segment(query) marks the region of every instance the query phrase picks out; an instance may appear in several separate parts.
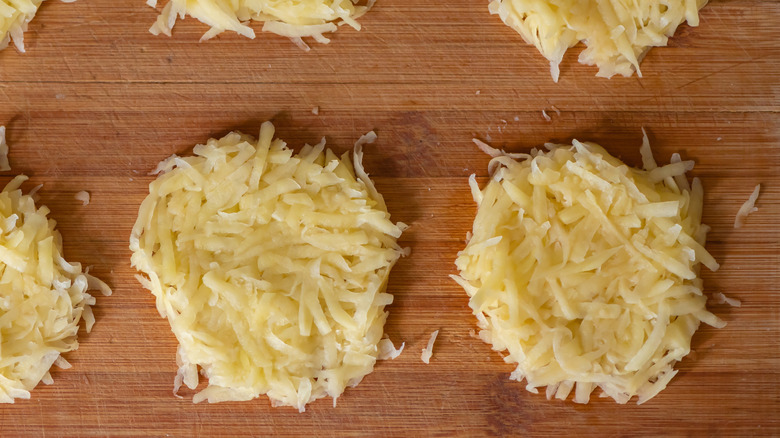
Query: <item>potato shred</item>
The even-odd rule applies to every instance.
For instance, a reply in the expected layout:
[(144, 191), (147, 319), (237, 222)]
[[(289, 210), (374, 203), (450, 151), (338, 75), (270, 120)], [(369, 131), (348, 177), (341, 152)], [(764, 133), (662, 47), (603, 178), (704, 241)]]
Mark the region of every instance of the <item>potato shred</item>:
[(749, 215), (758, 211), (758, 209), (755, 205), (759, 195), (761, 186), (758, 184), (750, 195), (748, 200), (743, 203), (740, 207), (736, 215), (734, 224), (734, 228), (741, 228), (744, 224), (745, 220)]
[(193, 401), (249, 400), (266, 393), (274, 406), (293, 406), (303, 412), (307, 403), (327, 395), (336, 400), (348, 386), (355, 386), (374, 368), (387, 314), (383, 309), (394, 300), (385, 290), (391, 268), (404, 252), (396, 242), (406, 225), (392, 223), (383, 200), (362, 166), (362, 144), (376, 138), (371, 132), (355, 144), (352, 161), (348, 152), (339, 158), (322, 141), (295, 154), (281, 139), (274, 139), (274, 126), (268, 121), (262, 125), (258, 140), (236, 132), (194, 147), (194, 157), (170, 157), (157, 167), (162, 174), (149, 187), (150, 193), (141, 206), (131, 237), (132, 264), (145, 275), (137, 278), (154, 294), (160, 314), (168, 319), (179, 342), (175, 394), (182, 383), (194, 390), (198, 384), (198, 366), (210, 384), (194, 396)]
[(0, 126), (0, 171), (6, 171), (11, 170), (10, 164), (8, 159), (9, 149), (8, 145), (6, 141), (6, 130), (5, 126)]
[(46, 206), (36, 207), (34, 196), (21, 194), (20, 186), (28, 177), (21, 175), (14, 178), (0, 193), (0, 293), (0, 337), (2, 344), (0, 351), (0, 403), (13, 403), (15, 398), (30, 399), (30, 391), (41, 381), (48, 385), (53, 382), (49, 370), (53, 364), (63, 368), (71, 367), (60, 354), (78, 349), (77, 335), (79, 323), (83, 319), (88, 333), (95, 322), (90, 306), (95, 304), (95, 299), (87, 291), (91, 289), (98, 289), (105, 295), (111, 295), (110, 288), (100, 280), (83, 271), (80, 263), (68, 263), (62, 256), (62, 239), (55, 227), (55, 221), (47, 218), (49, 210)]
[(618, 403), (625, 403), (635, 395), (642, 404), (663, 390), (676, 373), (672, 366), (690, 352), (691, 337), (702, 321), (718, 328), (726, 324), (706, 309), (706, 300), (698, 274), (700, 263), (715, 271), (719, 266), (704, 247), (708, 227), (701, 224), (703, 193), (700, 181), (694, 178), (691, 186), (684, 175), (693, 165), (675, 154), (670, 165), (657, 167), (646, 137), (641, 151), (646, 170), (631, 169), (598, 145), (574, 140), (573, 145), (546, 145), (550, 152), (535, 150), (518, 161), (486, 146), (481, 147), (496, 155), (491, 161), (492, 177), (481, 191), (473, 174), (470, 181), (478, 209), (470, 241), (455, 261), (461, 276), (452, 276), (466, 291), (481, 330), (479, 336), (497, 351), (508, 351), (505, 361), (518, 364), (510, 378), (527, 382), (526, 389), (535, 393), (539, 387), (546, 387), (547, 398), (566, 399), (574, 390), (574, 402), (587, 403), (596, 386)]
[(439, 333), (439, 329), (431, 333), (431, 335), (425, 348), (422, 349), (421, 354), (421, 359), (423, 363), (428, 364), (430, 363), (430, 360), (433, 354), (433, 347)]
[[(169, 36), (177, 18), (182, 18), (189, 15), (212, 27), (200, 40), (205, 41), (225, 31), (232, 31), (251, 39), (255, 39), (255, 32), (248, 24), (251, 20), (264, 22), (262, 30), (290, 38), (297, 45), (306, 51), (310, 49), (302, 39), (309, 36), (318, 42), (327, 44), (330, 40), (323, 35), (338, 30), (338, 25), (346, 24), (357, 30), (362, 28), (356, 20), (367, 12), (373, 5), (376, 0), (237, 0), (228, 2), (221, 0), (170, 0), (163, 8), (154, 25), (150, 28), (150, 32), (156, 35), (161, 33)], [(147, 4), (152, 7), (157, 7), (157, 0), (148, 0)]]
[[(23, 35), (27, 28), (28, 24), (34, 17), (38, 9), (44, 0), (0, 0), (0, 50), (6, 48), (11, 40), (19, 52), (25, 53)], [(65, 3), (70, 3), (76, 0), (61, 0)]]
[(556, 83), (559, 77), (559, 66), (566, 51), (581, 41), (587, 46), (579, 55), (579, 62), (588, 65), (596, 65), (599, 69), (597, 76), (608, 78), (617, 74), (628, 77), (636, 71), (641, 78), (640, 62), (650, 48), (656, 46), (665, 46), (680, 24), (686, 21), (691, 26), (699, 26), (698, 10), (706, 4), (708, 0), (641, 0), (626, 2), (619, 2), (607, 0), (490, 0), (489, 13), (499, 15), (503, 22), (518, 32), (528, 44), (532, 44), (550, 61), (551, 75)]

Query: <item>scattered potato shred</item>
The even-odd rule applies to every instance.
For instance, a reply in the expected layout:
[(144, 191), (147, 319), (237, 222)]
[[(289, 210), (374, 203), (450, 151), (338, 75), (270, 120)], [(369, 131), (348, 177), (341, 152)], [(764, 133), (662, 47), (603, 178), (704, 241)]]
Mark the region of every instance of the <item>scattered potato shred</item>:
[(492, 0), (489, 5), (490, 13), (499, 15), (503, 22), (518, 32), (527, 43), (532, 44), (549, 60), (552, 78), (557, 82), (559, 75), (559, 66), (566, 51), (581, 41), (587, 46), (579, 55), (579, 62), (588, 65), (596, 65), (599, 69), (597, 76), (608, 78), (617, 74), (628, 77), (636, 70), (641, 78), (639, 63), (651, 47), (664, 46), (680, 24), (686, 21), (691, 27), (699, 24), (698, 10), (706, 4), (708, 0), (642, 0), (621, 2), (606, 0)]
[(346, 386), (358, 384), (372, 370), (380, 350), (387, 351), (387, 343), (380, 343), (387, 314), (383, 309), (394, 300), (385, 290), (391, 268), (404, 251), (396, 243), (406, 225), (391, 223), (384, 201), (363, 168), (361, 142), (355, 145), (352, 161), (348, 152), (339, 158), (321, 142), (294, 154), (281, 139), (274, 139), (274, 126), (269, 122), (263, 123), (258, 140), (236, 132), (195, 147), (193, 157), (170, 157), (157, 168), (163, 173), (149, 186), (150, 193), (141, 206), (131, 237), (132, 264), (147, 276), (138, 278), (155, 296), (160, 314), (168, 319), (179, 343), (174, 393), (182, 383), (194, 390), (198, 384), (198, 366), (210, 385), (195, 395), (193, 402), (245, 401), (266, 393), (274, 406), (293, 406), (303, 411), (307, 403), (325, 396), (339, 398)]
[(81, 201), (84, 206), (88, 205), (90, 202), (90, 194), (86, 191), (80, 191), (76, 193), (75, 198), (77, 200)]
[(397, 358), (402, 352), (405, 346), (405, 342), (401, 344), (400, 348), (396, 349), (392, 341), (388, 338), (384, 338), (379, 341), (378, 346), (378, 360), (391, 360)]
[(5, 126), (0, 126), (0, 171), (6, 171), (11, 169), (8, 157), (9, 149), (8, 145), (6, 141), (6, 130)]
[(727, 304), (733, 307), (741, 307), (741, 301), (737, 299), (729, 297), (722, 293), (718, 292), (713, 294), (713, 298), (714, 298), (716, 303), (721, 304)]
[[(24, 46), (23, 35), (27, 28), (28, 24), (34, 17), (38, 9), (44, 0), (0, 0), (0, 50), (6, 48), (11, 39), (19, 52), (25, 52)], [(76, 0), (62, 0), (67, 4)]]
[(435, 330), (431, 335), (426, 347), (422, 350), (421, 359), (425, 364), (429, 364), (431, 358), (433, 353), (433, 347), (439, 332), (439, 330)]
[(748, 215), (759, 210), (755, 207), (755, 203), (758, 198), (760, 190), (761, 184), (757, 185), (747, 201), (741, 206), (735, 218), (734, 228), (741, 228), (744, 224), (744, 222)]
[[(339, 25), (346, 24), (359, 31), (361, 27), (356, 20), (373, 6), (375, 0), (362, 1), (358, 0), (238, 0), (227, 2), (223, 0), (170, 0), (164, 7), (150, 31), (154, 35), (164, 34), (170, 36), (177, 17), (182, 18), (189, 15), (210, 26), (210, 30), (200, 40), (207, 40), (225, 31), (232, 31), (251, 39), (255, 38), (254, 30), (247, 23), (252, 20), (264, 22), (262, 30), (290, 38), (294, 43), (305, 50), (310, 50), (302, 38), (309, 37), (320, 43), (328, 43), (329, 39), (323, 34), (336, 31)], [(147, 4), (152, 7), (157, 7), (157, 0), (148, 0)]]
[(518, 364), (511, 378), (526, 381), (529, 392), (545, 386), (548, 398), (566, 399), (573, 390), (575, 402), (586, 403), (596, 386), (620, 404), (636, 396), (641, 404), (662, 391), (676, 373), (672, 366), (690, 352), (690, 340), (701, 321), (719, 328), (726, 324), (707, 310), (698, 271), (700, 263), (715, 271), (719, 266), (704, 247), (708, 227), (701, 224), (703, 193), (699, 180), (694, 178), (691, 186), (684, 175), (694, 164), (675, 157), (669, 165), (657, 167), (646, 137), (641, 150), (646, 170), (631, 169), (598, 145), (574, 140), (573, 145), (546, 145), (550, 152), (533, 150), (518, 161), (490, 147), (492, 176), (481, 191), (473, 174), (470, 181), (478, 209), (470, 240), (455, 262), (461, 274), (453, 277), (470, 296), (470, 305), (479, 322), (480, 337), (497, 351), (508, 351), (505, 361)]
[(53, 383), (49, 370), (53, 364), (65, 369), (71, 367), (60, 354), (78, 349), (77, 334), (79, 322), (83, 319), (88, 333), (95, 322), (90, 306), (95, 304), (95, 299), (86, 291), (96, 289), (109, 296), (112, 291), (106, 284), (82, 270), (80, 263), (69, 263), (63, 258), (61, 236), (55, 228), (55, 221), (47, 218), (49, 211), (46, 206), (36, 207), (33, 196), (23, 194), (19, 187), (28, 177), (21, 175), (14, 178), (0, 193), (0, 298), (0, 337), (2, 344), (0, 351), (0, 403), (13, 403), (16, 398), (29, 399), (31, 390), (41, 381), (47, 384)]

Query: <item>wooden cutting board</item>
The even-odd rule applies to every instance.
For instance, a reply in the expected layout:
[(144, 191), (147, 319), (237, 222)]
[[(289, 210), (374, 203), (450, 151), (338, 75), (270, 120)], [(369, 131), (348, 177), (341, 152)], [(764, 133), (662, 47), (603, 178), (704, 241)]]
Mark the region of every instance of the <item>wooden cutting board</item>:
[[(141, 0), (81, 0), (71, 4), (47, 0), (25, 36), (28, 53), (19, 55), (12, 47), (0, 52), (0, 124), (8, 125), (13, 171), (1, 175), (3, 185), (19, 172), (31, 176), (28, 188), (43, 183), (42, 202), (50, 207), (64, 237), (66, 258), (89, 265), (115, 289), (113, 297), (98, 297), (94, 332), (80, 335), (80, 350), (66, 355), (74, 368), (53, 371), (54, 385), (37, 387), (30, 400), (0, 407), (0, 436), (256, 436), (597, 435), (601, 436), (732, 435), (780, 435), (780, 29), (780, 2), (765, 0), (715, 0), (702, 11), (700, 28), (681, 27), (669, 47), (652, 50), (642, 64), (644, 78), (595, 78), (596, 69), (576, 64), (579, 47), (565, 56), (558, 85), (550, 80), (547, 61), (487, 11), (486, 0), (382, 0), (362, 21), (363, 31), (341, 28), (328, 46), (315, 44), (307, 54), (282, 37), (259, 32), (255, 41), (229, 34), (198, 44), (207, 27), (190, 19), (177, 23), (173, 39), (146, 32), (157, 14)], [(382, 363), (356, 388), (347, 390), (334, 410), (330, 399), (318, 400), (301, 414), (289, 408), (271, 408), (265, 397), (250, 402), (192, 405), (190, 390), (179, 400), (172, 395), (176, 344), (167, 322), (158, 316), (151, 295), (139, 286), (129, 265), (128, 236), (155, 164), (172, 153), (188, 153), (195, 144), (238, 128), (254, 134), (266, 119), (273, 119), (279, 135), (296, 148), (325, 136), (333, 148), (346, 151), (360, 135), (374, 128), (380, 139), (368, 149), (366, 166), (387, 199), (393, 218), (411, 224), (402, 241), (413, 250), (394, 270), (388, 290), (396, 296), (385, 332), (407, 346), (400, 358)], [(464, 293), (448, 278), (475, 211), (467, 185), (467, 175), (487, 176), (487, 158), (470, 143), (474, 135), (512, 151), (525, 151), (546, 141), (594, 140), (630, 164), (640, 164), (638, 149), (644, 125), (660, 161), (676, 152), (695, 161), (706, 192), (705, 222), (713, 227), (707, 246), (723, 266), (717, 273), (704, 272), (706, 290), (742, 299), (742, 308), (713, 305), (711, 309), (729, 323), (723, 330), (702, 327), (693, 340), (694, 352), (679, 365), (680, 372), (666, 391), (645, 405), (620, 405), (597, 397), (587, 406), (532, 395), (508, 378), (513, 367), (468, 332), (476, 326)], [(732, 229), (735, 213), (757, 183), (763, 184), (757, 211), (740, 231)], [(420, 352), (432, 331), (441, 330), (430, 365), (420, 362)], [(84, 207), (73, 196), (82, 189), (91, 192), (92, 202)]]

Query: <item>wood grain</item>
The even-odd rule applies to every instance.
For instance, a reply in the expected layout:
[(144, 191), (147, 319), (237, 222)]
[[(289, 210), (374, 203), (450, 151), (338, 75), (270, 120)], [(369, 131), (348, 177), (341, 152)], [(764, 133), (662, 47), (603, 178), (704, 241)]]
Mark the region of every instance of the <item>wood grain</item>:
[[(681, 27), (669, 47), (653, 49), (641, 65), (645, 77), (598, 79), (593, 68), (576, 64), (577, 48), (565, 57), (560, 84), (550, 81), (546, 60), (487, 12), (486, 2), (462, 0), (382, 0), (362, 21), (364, 30), (340, 29), (330, 45), (317, 45), (306, 54), (281, 37), (260, 33), (252, 42), (228, 33), (206, 43), (196, 42), (206, 27), (190, 19), (177, 24), (173, 39), (147, 33), (156, 13), (141, 0), (81, 0), (73, 4), (46, 1), (25, 37), (28, 53), (0, 51), (0, 124), (8, 125), (13, 171), (1, 174), (3, 184), (19, 171), (32, 177), (28, 187), (44, 182), (41, 194), (65, 239), (66, 257), (90, 265), (115, 288), (113, 297), (98, 298), (94, 332), (80, 335), (81, 349), (67, 355), (73, 369), (53, 371), (54, 385), (36, 388), (31, 400), (0, 407), (0, 436), (473, 436), (578, 435), (727, 436), (780, 434), (780, 43), (780, 3), (768, 0), (714, 0), (702, 11), (700, 28)], [(251, 402), (195, 405), (172, 395), (175, 343), (166, 321), (157, 316), (152, 297), (137, 284), (129, 264), (128, 235), (155, 164), (172, 153), (186, 153), (196, 144), (238, 128), (254, 133), (267, 118), (275, 121), (279, 135), (296, 148), (325, 136), (337, 150), (347, 150), (361, 133), (376, 128), (380, 140), (369, 148), (366, 165), (386, 198), (394, 218), (413, 225), (402, 237), (413, 253), (395, 267), (388, 290), (396, 296), (386, 330), (394, 340), (407, 342), (407, 349), (396, 361), (382, 362), (357, 388), (348, 390), (333, 409), (330, 400), (316, 401), (302, 415), (289, 408), (271, 408), (265, 397)], [(714, 228), (707, 246), (723, 266), (717, 273), (704, 272), (706, 290), (742, 299), (742, 308), (711, 307), (730, 324), (720, 331), (705, 326), (694, 336), (694, 353), (679, 365), (680, 373), (662, 394), (645, 405), (618, 405), (598, 398), (586, 406), (546, 399), (507, 379), (512, 367), (468, 332), (476, 326), (465, 295), (448, 277), (475, 212), (466, 181), (471, 172), (485, 178), (487, 160), (469, 141), (475, 135), (511, 150), (526, 150), (547, 141), (594, 140), (631, 164), (639, 164), (640, 127), (647, 128), (657, 155), (665, 161), (675, 151), (698, 163), (693, 173), (703, 179), (707, 203), (703, 220)], [(758, 182), (763, 184), (758, 208), (742, 230), (732, 230), (734, 214)], [(441, 330), (431, 365), (423, 365), (418, 356), (432, 330)], [(92, 193), (92, 203), (83, 207), (73, 196), (82, 189)], [(544, 109), (553, 116), (549, 123), (541, 116)]]

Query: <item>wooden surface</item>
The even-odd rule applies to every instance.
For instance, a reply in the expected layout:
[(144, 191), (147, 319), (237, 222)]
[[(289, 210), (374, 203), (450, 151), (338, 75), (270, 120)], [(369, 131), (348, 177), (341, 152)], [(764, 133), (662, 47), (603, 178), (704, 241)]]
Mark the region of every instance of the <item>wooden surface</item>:
[[(764, 0), (714, 0), (702, 11), (700, 28), (681, 27), (668, 48), (653, 49), (641, 65), (645, 78), (595, 78), (596, 69), (576, 64), (578, 48), (566, 55), (559, 84), (551, 82), (546, 61), (487, 10), (486, 0), (383, 0), (362, 20), (363, 32), (342, 28), (329, 46), (316, 45), (306, 54), (281, 37), (261, 33), (252, 41), (228, 33), (204, 44), (196, 42), (207, 28), (191, 19), (177, 23), (173, 39), (146, 32), (157, 14), (141, 0), (83, 0), (70, 4), (47, 0), (25, 36), (28, 53), (19, 55), (12, 47), (0, 52), (0, 124), (8, 125), (13, 171), (1, 175), (3, 185), (18, 171), (31, 176), (28, 188), (43, 182), (42, 201), (50, 207), (64, 237), (66, 258), (88, 264), (114, 287), (113, 297), (97, 297), (95, 329), (80, 336), (81, 349), (66, 356), (74, 368), (53, 371), (54, 385), (37, 387), (30, 400), (0, 407), (0, 436), (201, 436), (286, 435), (312, 436), (651, 435), (724, 436), (780, 434), (780, 77), (780, 2)], [(172, 397), (176, 345), (167, 323), (157, 315), (152, 297), (134, 279), (129, 263), (128, 236), (154, 164), (173, 153), (186, 153), (196, 144), (238, 128), (254, 134), (267, 118), (275, 122), (278, 134), (296, 148), (325, 136), (338, 151), (347, 150), (362, 133), (375, 128), (380, 138), (368, 151), (366, 166), (387, 199), (393, 218), (412, 225), (402, 238), (413, 254), (396, 265), (388, 289), (396, 296), (386, 330), (394, 341), (405, 341), (408, 349), (395, 361), (382, 362), (357, 388), (347, 390), (334, 410), (329, 399), (318, 400), (302, 415), (289, 408), (271, 408), (266, 397), (251, 402), (197, 405)], [(707, 246), (723, 266), (718, 273), (704, 272), (706, 290), (742, 299), (743, 308), (711, 307), (730, 324), (720, 331), (704, 326), (693, 338), (694, 353), (677, 366), (681, 371), (666, 390), (646, 405), (621, 405), (597, 397), (587, 407), (531, 394), (507, 378), (513, 368), (468, 332), (476, 326), (464, 293), (448, 278), (475, 211), (467, 186), (467, 175), (485, 176), (488, 159), (469, 142), (473, 135), (518, 152), (547, 141), (594, 140), (631, 164), (638, 165), (641, 126), (646, 127), (660, 161), (677, 151), (698, 164), (692, 173), (703, 180), (706, 195), (705, 222), (714, 227)], [(757, 183), (763, 183), (757, 211), (740, 231), (732, 228), (735, 213)], [(433, 330), (441, 331), (430, 366), (420, 362), (420, 350)], [(92, 193), (92, 203), (83, 207), (73, 196), (82, 189)], [(545, 108), (553, 121), (542, 119)]]

